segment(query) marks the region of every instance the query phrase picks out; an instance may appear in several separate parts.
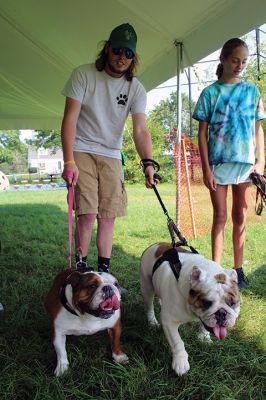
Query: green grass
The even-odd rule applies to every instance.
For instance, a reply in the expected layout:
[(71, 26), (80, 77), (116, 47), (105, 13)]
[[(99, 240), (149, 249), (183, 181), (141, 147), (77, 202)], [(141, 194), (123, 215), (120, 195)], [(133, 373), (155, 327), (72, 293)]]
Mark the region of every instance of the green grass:
[[(2, 248), (1, 255), (0, 301), (4, 304), (5, 310), (0, 317), (0, 396), (2, 400), (78, 400), (82, 399), (121, 400), (153, 400), (210, 400), (264, 400), (266, 396), (266, 248), (266, 230), (264, 217), (248, 223), (245, 257), (245, 269), (251, 282), (249, 288), (242, 293), (242, 304), (240, 316), (236, 325), (223, 342), (214, 341), (211, 346), (198, 342), (196, 335), (197, 324), (192, 323), (182, 327), (181, 331), (189, 356), (191, 368), (188, 374), (180, 378), (171, 371), (171, 353), (163, 332), (149, 329), (146, 322), (140, 290), (139, 275), (139, 260), (142, 252), (149, 245), (158, 241), (169, 241), (166, 220), (154, 193), (139, 185), (128, 186), (129, 208), (129, 217), (118, 219), (116, 225), (111, 270), (118, 278), (121, 284), (128, 288), (128, 294), (122, 301), (123, 327), (122, 342), (123, 348), (130, 358), (130, 363), (126, 367), (112, 363), (106, 335), (103, 331), (93, 336), (67, 337), (67, 344), (70, 366), (69, 372), (61, 378), (54, 378), (53, 373), (56, 364), (55, 352), (49, 338), (49, 319), (42, 302), (58, 270), (68, 267), (67, 205), (65, 191), (20, 191), (0, 193), (1, 239)], [(175, 216), (174, 187), (165, 183), (158, 188), (171, 218)], [(190, 241), (204, 256), (210, 257), (210, 235), (205, 235)], [(232, 251), (230, 225), (225, 236), (224, 266), (232, 266)], [(95, 235), (88, 262), (95, 265), (96, 258)], [(207, 215), (211, 215), (211, 209), (206, 210), (205, 203), (199, 202)]]

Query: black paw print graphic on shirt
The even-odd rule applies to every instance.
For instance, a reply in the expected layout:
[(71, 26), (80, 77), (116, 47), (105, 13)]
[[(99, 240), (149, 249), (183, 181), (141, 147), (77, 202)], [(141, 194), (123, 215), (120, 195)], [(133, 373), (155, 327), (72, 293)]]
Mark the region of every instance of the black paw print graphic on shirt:
[(128, 99), (127, 95), (120, 94), (116, 99), (117, 99), (117, 104), (119, 104), (125, 106), (128, 100)]

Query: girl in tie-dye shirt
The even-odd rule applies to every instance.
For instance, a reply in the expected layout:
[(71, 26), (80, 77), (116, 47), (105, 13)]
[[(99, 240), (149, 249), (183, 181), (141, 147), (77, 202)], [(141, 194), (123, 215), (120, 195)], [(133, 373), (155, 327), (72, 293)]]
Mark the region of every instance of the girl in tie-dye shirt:
[(193, 116), (199, 123), (199, 147), (201, 156), (204, 182), (209, 189), (213, 207), (212, 246), (212, 259), (220, 264), (221, 260), (224, 237), (224, 230), (227, 218), (227, 199), (228, 185), (232, 184), (232, 193), (233, 201), (232, 208), (234, 264), (238, 277), (239, 289), (247, 287), (248, 282), (243, 272), (243, 252), (245, 236), (245, 220), (248, 199), (250, 195), (250, 173), (254, 171), (263, 174), (265, 162), (264, 149), (264, 136), (260, 120), (266, 117), (258, 89), (252, 84), (240, 81), (240, 75), (246, 65), (248, 54), (248, 48), (245, 42), (235, 37), (226, 42), (221, 50), (220, 61), (216, 73), (218, 77), (217, 81), (203, 90), (198, 101)]

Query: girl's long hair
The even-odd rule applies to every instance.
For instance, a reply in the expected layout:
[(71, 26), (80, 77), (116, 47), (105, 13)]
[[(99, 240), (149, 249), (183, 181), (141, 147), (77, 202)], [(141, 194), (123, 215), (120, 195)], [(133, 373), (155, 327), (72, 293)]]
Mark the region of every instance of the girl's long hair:
[[(220, 57), (227, 58), (231, 55), (235, 48), (240, 47), (245, 47), (248, 51), (248, 47), (246, 43), (242, 40), (238, 38), (233, 38), (229, 40), (223, 45), (221, 52)], [(223, 67), (222, 63), (219, 63), (216, 70), (216, 74), (219, 80), (222, 76), (223, 72)]]
[[(107, 52), (106, 51), (106, 46), (110, 44), (110, 42), (109, 41), (105, 41), (103, 47), (99, 53), (95, 62), (96, 69), (99, 71), (103, 71), (107, 62), (108, 56)], [(138, 57), (139, 56), (135, 55), (130, 66), (126, 72), (125, 71), (125, 76), (127, 81), (132, 81), (138, 65)]]

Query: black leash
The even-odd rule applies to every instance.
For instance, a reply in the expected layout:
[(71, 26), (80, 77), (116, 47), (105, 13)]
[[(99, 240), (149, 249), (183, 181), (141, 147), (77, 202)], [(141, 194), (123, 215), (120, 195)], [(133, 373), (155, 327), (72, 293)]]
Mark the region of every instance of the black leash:
[(256, 192), (255, 211), (257, 215), (261, 215), (264, 207), (266, 204), (266, 176), (254, 172), (250, 174), (250, 178), (251, 178), (253, 183), (256, 187), (257, 188)]
[[(154, 191), (165, 214), (167, 218), (167, 224), (171, 239), (173, 248), (174, 247), (185, 246), (190, 248), (190, 249), (193, 253), (198, 254), (197, 250), (192, 246), (188, 244), (188, 243), (186, 239), (179, 230), (174, 222), (170, 217), (166, 209), (157, 189), (155, 185), (153, 185), (153, 187)], [(177, 236), (179, 240), (177, 243), (175, 240), (175, 236)]]
[[(153, 185), (152, 187), (163, 210), (163, 211), (167, 218), (167, 224), (171, 239), (173, 248), (181, 246), (184, 246), (189, 247), (192, 252), (193, 253), (198, 254), (198, 252), (193, 246), (189, 245), (186, 239), (181, 233), (174, 222), (170, 217), (162, 200), (156, 187), (156, 185)], [(149, 166), (153, 166), (155, 170), (154, 179), (159, 182), (162, 178), (157, 173), (160, 169), (160, 165), (155, 161), (151, 159), (142, 159), (140, 164), (141, 164), (144, 173), (145, 173), (145, 169)], [(179, 240), (177, 243), (175, 240), (175, 236), (177, 236)]]

